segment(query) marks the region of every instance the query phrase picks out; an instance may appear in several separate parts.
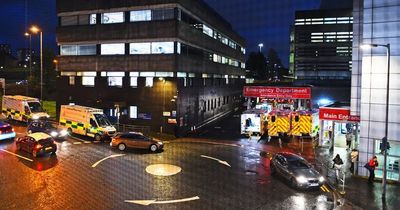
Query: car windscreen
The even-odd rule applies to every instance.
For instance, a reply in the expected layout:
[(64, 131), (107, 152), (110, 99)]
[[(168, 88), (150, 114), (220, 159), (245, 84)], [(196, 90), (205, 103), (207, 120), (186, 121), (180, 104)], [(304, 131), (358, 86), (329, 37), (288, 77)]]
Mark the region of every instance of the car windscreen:
[(34, 113), (40, 112), (44, 112), (44, 110), (42, 108), (40, 103), (38, 102), (28, 102), (28, 106), (29, 106), (31, 112)]
[(310, 168), (309, 163), (308, 165), (305, 161), (298, 159), (300, 160), (292, 160), (288, 162), (288, 164), (289, 168), (298, 169), (306, 169)]
[(52, 123), (48, 122), (46, 122), (44, 127), (46, 128), (44, 129), (56, 129), (56, 128)]
[(94, 114), (95, 117), (97, 122), (100, 127), (110, 126), (112, 125), (104, 114)]

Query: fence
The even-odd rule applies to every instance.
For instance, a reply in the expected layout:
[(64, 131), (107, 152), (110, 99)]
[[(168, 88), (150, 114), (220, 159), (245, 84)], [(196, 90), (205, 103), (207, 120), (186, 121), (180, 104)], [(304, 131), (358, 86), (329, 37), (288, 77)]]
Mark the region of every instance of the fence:
[(344, 165), (342, 165), (342, 168), (338, 170), (334, 169), (333, 164), (331, 161), (325, 162), (318, 160), (316, 160), (315, 167), (326, 179), (326, 182), (332, 186), (337, 186), (340, 193), (343, 194), (345, 193), (345, 187), (346, 173), (344, 169), (343, 170)]
[(149, 126), (140, 126), (136, 125), (120, 124), (116, 124), (113, 126), (115, 126), (118, 132), (140, 132), (147, 135), (150, 133), (151, 129), (151, 127)]

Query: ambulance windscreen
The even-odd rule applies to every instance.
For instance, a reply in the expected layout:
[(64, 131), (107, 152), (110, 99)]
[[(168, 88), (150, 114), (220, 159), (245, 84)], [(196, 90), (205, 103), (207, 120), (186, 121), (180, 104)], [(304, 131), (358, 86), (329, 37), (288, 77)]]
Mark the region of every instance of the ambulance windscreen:
[(42, 108), (40, 103), (38, 102), (28, 102), (28, 106), (29, 106), (31, 112), (33, 113), (44, 112), (43, 108)]
[(104, 114), (94, 114), (94, 115), (99, 126), (102, 127), (110, 126), (112, 125)]

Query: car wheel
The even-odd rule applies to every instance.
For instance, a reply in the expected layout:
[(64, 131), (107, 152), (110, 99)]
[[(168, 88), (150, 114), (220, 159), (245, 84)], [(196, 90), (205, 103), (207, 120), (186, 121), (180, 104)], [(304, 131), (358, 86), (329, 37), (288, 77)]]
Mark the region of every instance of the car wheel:
[(36, 158), (37, 156), (37, 151), (35, 150), (32, 151), (32, 156)]
[(126, 145), (122, 143), (118, 145), (118, 149), (121, 151), (124, 151), (126, 149)]
[(298, 186), (296, 181), (295, 178), (291, 178), (291, 185), (293, 188), (297, 188), (297, 186)]
[(50, 154), (53, 156), (57, 155), (56, 154), (56, 150), (55, 150)]
[(276, 175), (276, 170), (275, 165), (274, 167), (272, 163), (270, 166), (270, 171), (271, 175)]
[(150, 147), (150, 151), (152, 152), (156, 152), (158, 148), (157, 147), (155, 144), (152, 144)]
[(7, 118), (8, 121), (11, 121), (12, 119), (11, 115), (8, 115)]
[(72, 135), (72, 129), (70, 128), (68, 128), (67, 131), (69, 135)]
[(102, 139), (100, 135), (98, 134), (96, 134), (94, 138), (96, 142), (97, 141), (101, 141)]

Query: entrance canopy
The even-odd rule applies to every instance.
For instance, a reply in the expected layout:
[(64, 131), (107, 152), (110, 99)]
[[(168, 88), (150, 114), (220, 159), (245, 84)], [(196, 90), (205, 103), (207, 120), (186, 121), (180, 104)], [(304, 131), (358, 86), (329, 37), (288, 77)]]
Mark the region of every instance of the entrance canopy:
[(311, 88), (309, 87), (281, 87), (261, 86), (244, 86), (243, 93), (245, 98), (246, 97), (257, 97), (271, 99), (311, 99)]

